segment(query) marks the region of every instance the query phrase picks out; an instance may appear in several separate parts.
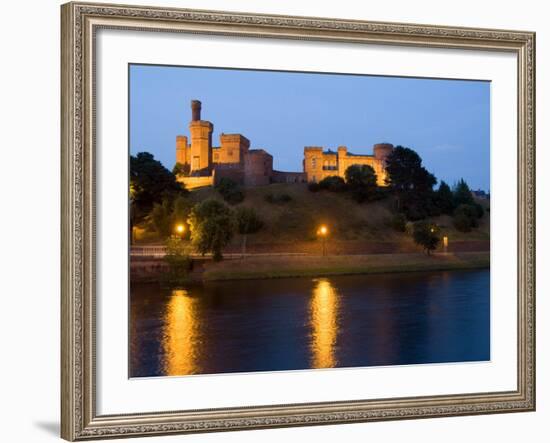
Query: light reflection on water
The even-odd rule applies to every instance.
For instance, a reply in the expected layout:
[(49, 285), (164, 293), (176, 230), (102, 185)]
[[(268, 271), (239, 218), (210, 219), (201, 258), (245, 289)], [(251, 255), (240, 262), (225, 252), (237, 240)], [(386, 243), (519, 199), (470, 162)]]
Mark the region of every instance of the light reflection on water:
[(197, 357), (199, 352), (197, 339), (200, 325), (200, 321), (198, 317), (198, 303), (197, 299), (190, 296), (186, 290), (180, 289), (176, 289), (171, 292), (171, 296), (165, 311), (162, 344), (164, 351), (164, 373), (167, 375), (182, 375), (200, 372), (200, 368), (197, 365), (198, 361)]
[(130, 377), (286, 370), (488, 360), (490, 340), (489, 270), (478, 271), (349, 276), (312, 279), (307, 278), (221, 282), (182, 288), (172, 288), (149, 284), (133, 284), (131, 289), (130, 358)]
[(310, 305), (311, 314), (310, 323), (312, 337), (311, 348), (312, 359), (311, 368), (331, 368), (336, 366), (337, 362), (335, 354), (335, 349), (339, 327), (338, 322), (339, 295), (336, 289), (328, 279), (323, 278), (318, 280), (313, 290)]

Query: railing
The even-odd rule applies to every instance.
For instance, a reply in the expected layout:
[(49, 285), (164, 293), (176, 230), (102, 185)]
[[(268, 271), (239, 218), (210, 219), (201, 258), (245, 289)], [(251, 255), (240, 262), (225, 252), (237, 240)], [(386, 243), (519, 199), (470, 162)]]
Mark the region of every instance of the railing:
[(132, 246), (130, 252), (130, 256), (137, 256), (158, 257), (164, 257), (166, 254), (166, 250), (165, 246), (159, 245), (150, 245), (148, 246)]

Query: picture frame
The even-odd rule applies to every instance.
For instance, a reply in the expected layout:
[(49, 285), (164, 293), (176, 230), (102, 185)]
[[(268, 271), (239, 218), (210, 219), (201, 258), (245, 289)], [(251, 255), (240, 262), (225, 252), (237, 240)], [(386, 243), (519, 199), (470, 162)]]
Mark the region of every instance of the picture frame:
[[(61, 137), (62, 142), (61, 211), (62, 266), (61, 323), (61, 437), (70, 441), (104, 438), (157, 435), (376, 421), (529, 411), (535, 411), (535, 34), (531, 32), (375, 22), (307, 17), (274, 16), (257, 14), (71, 2), (61, 6), (62, 37), (61, 80), (62, 84)], [(460, 49), (515, 54), (517, 60), (517, 389), (502, 391), (336, 401), (196, 409), (178, 411), (170, 410), (136, 413), (130, 410), (115, 414), (98, 415), (96, 359), (97, 302), (96, 260), (98, 244), (96, 225), (96, 186), (99, 179), (96, 160), (96, 33), (103, 28), (125, 32), (176, 33), (295, 41), (329, 42), (336, 44), (380, 45), (432, 49)]]

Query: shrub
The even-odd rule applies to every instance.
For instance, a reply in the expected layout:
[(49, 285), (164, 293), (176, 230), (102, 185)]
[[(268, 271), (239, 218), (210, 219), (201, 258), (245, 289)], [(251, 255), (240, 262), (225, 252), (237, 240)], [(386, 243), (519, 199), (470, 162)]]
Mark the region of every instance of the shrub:
[(238, 183), (231, 179), (223, 176), (215, 186), (215, 188), (220, 194), (225, 201), (233, 205), (237, 204), (243, 201), (245, 197), (244, 193)]
[(470, 232), (472, 229), (472, 225), (471, 220), (466, 214), (462, 213), (459, 213), (453, 216), (453, 224), (456, 229), (461, 232)]
[(171, 280), (180, 280), (185, 278), (192, 269), (193, 262), (188, 253), (186, 245), (182, 239), (177, 237), (172, 237), (167, 240), (166, 245), (166, 255), (163, 257), (169, 266)]
[(317, 192), (321, 190), (319, 183), (314, 182), (310, 182), (308, 185), (308, 190), (311, 192)]
[(358, 202), (371, 201), (377, 199), (377, 177), (373, 168), (368, 165), (352, 165), (346, 169), (345, 174), (347, 187), (351, 190), (353, 199)]
[(435, 250), (440, 240), (440, 232), (439, 228), (435, 225), (427, 222), (422, 221), (414, 224), (413, 231), (413, 238), (416, 243), (424, 248), (424, 251), (429, 255), (431, 251)]
[(454, 212), (453, 223), (456, 229), (462, 232), (469, 232), (474, 228), (478, 226), (478, 218), (483, 215), (483, 208), (478, 204), (460, 204)]
[(241, 248), (243, 257), (246, 253), (246, 243), (248, 234), (253, 234), (259, 231), (263, 226), (263, 222), (254, 208), (248, 207), (239, 207), (236, 211), (235, 215), (237, 230), (242, 237), (242, 244)]
[(269, 203), (274, 204), (283, 204), (292, 201), (292, 197), (288, 194), (284, 193), (280, 194), (276, 194), (270, 193), (266, 195), (265, 195), (264, 199)]
[(342, 192), (346, 190), (346, 183), (344, 179), (338, 176), (329, 176), (322, 179), (319, 183), (319, 188), (322, 190), (326, 190), (332, 192)]
[(235, 231), (235, 222), (232, 210), (223, 203), (213, 199), (207, 199), (193, 207), (189, 218), (189, 222), (191, 233), (191, 241), (199, 253), (204, 254), (208, 252), (212, 252), (214, 261), (219, 261), (223, 259), (222, 250), (231, 240)]

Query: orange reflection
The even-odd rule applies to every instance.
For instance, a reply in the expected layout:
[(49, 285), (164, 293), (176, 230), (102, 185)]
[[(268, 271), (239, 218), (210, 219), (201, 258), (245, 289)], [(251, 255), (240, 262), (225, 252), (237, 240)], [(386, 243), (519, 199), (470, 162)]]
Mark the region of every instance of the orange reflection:
[(198, 303), (197, 299), (189, 296), (186, 290), (172, 290), (171, 298), (167, 306), (164, 321), (163, 346), (165, 355), (164, 364), (164, 373), (167, 375), (183, 375), (196, 373), (200, 370), (197, 366), (197, 356), (198, 350), (197, 346), (198, 326), (197, 309)]
[(339, 303), (337, 290), (333, 286), (328, 279), (319, 279), (313, 291), (310, 308), (311, 312), (312, 342), (311, 341), (312, 361), (312, 368), (334, 368), (337, 362), (335, 356), (335, 348), (338, 331), (338, 323), (337, 319)]

